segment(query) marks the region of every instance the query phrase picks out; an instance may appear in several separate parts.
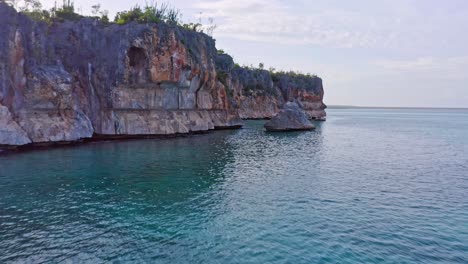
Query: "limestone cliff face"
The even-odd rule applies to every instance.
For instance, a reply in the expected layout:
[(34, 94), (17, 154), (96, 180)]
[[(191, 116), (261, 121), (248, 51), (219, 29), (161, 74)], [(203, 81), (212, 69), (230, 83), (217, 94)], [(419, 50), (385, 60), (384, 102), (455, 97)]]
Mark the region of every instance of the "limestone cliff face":
[(109, 135), (140, 135), (185, 133), (241, 125), (237, 113), (229, 109), (225, 88), (218, 84), (214, 60), (216, 53), (214, 40), (205, 35), (164, 24), (143, 25), (139, 24), (117, 25), (104, 25), (92, 19), (83, 19), (79, 21), (48, 24), (35, 22), (0, 3), (0, 114), (0, 145), (18, 145), (35, 142), (70, 141), (90, 137), (94, 134)]
[(232, 57), (226, 54), (222, 54), (217, 56), (216, 62), (218, 74), (218, 79), (227, 87), (232, 95), (234, 103), (238, 110), (240, 117), (246, 119), (251, 119), (270, 118), (278, 113), (287, 101), (296, 101), (301, 105), (308, 115), (309, 119), (324, 120), (326, 116), (325, 110), (326, 106), (323, 102), (324, 91), (322, 81), (319, 77), (306, 77), (306, 76), (277, 73), (272, 74), (266, 70), (258, 69), (252, 69), (235, 66)]
[(242, 118), (259, 118), (270, 117), (275, 114), (284, 102), (296, 96), (312, 104), (303, 104), (312, 109), (312, 113), (321, 107), (318, 102), (323, 96), (323, 89), (317, 93), (307, 93), (299, 87), (291, 86), (287, 79), (284, 83), (274, 83), (267, 71), (257, 72), (230, 66), (229, 71), (220, 71), (219, 60), (213, 39), (207, 35), (164, 24), (149, 24), (105, 25), (90, 18), (49, 24), (35, 22), (0, 2), (0, 87), (0, 145), (20, 145), (42, 142), (72, 141), (97, 135), (109, 136), (122, 135), (152, 135), (184, 133), (230, 127), (240, 127)]
[(272, 76), (272, 77), (275, 84), (280, 90), (286, 101), (297, 101), (305, 111), (310, 119), (317, 120), (325, 120), (326, 116), (326, 111), (325, 113), (326, 106), (323, 102), (324, 95), (324, 91), (322, 79), (318, 77), (292, 76), (281, 74)]

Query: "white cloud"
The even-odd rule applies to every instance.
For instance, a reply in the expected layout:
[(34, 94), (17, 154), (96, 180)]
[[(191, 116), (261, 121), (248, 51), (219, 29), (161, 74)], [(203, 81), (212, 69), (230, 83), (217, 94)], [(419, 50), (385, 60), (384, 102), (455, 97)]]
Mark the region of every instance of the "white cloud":
[[(383, 0), (381, 9), (382, 15), (371, 8), (359, 10), (345, 6), (330, 5), (323, 1), (308, 2), (268, 0), (219, 0), (213, 1), (203, 0), (193, 4), (194, 8), (202, 10), (205, 17), (214, 17), (219, 25), (215, 36), (222, 37), (229, 37), (244, 40), (286, 44), (321, 45), (329, 47), (348, 48), (390, 48), (401, 49), (418, 47), (422, 48), (432, 45), (440, 45), (443, 40), (429, 41), (434, 39), (434, 35), (444, 29), (444, 25), (447, 21), (446, 17), (435, 14), (427, 14), (418, 12), (415, 8), (401, 7), (402, 1), (395, 3)], [(427, 16), (431, 16), (430, 24), (428, 24)]]
[(374, 62), (373, 64), (387, 70), (398, 72), (415, 71), (432, 71), (439, 67), (436, 63), (436, 59), (433, 57), (423, 57), (410, 60), (379, 60)]
[(468, 71), (468, 56), (458, 56), (456, 57), (440, 58), (432, 57), (422, 57), (409, 60), (378, 60), (371, 63), (390, 74), (422, 74), (436, 76), (440, 78), (457, 79), (464, 79), (468, 78), (466, 74)]
[(240, 0), (236, 1), (224, 0), (212, 2), (200, 2), (194, 6), (204, 11), (203, 16), (216, 18), (220, 23), (217, 32), (217, 36), (226, 37), (234, 37), (242, 40), (289, 44), (312, 44), (335, 45), (341, 47), (368, 46), (374, 45), (377, 42), (376, 35), (371, 33), (353, 29), (349, 26), (358, 18), (350, 13), (339, 11), (325, 11), (313, 15), (307, 14), (297, 14), (297, 7), (289, 6), (283, 2), (272, 0)]

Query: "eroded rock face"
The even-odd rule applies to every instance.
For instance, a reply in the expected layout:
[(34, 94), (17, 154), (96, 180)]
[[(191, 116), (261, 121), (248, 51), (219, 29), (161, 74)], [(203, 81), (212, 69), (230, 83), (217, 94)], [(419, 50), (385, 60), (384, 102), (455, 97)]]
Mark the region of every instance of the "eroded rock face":
[(228, 87), (230, 87), (233, 95), (234, 103), (239, 110), (239, 115), (245, 119), (249, 119), (270, 118), (277, 114), (286, 102), (291, 101), (297, 101), (306, 112), (309, 119), (320, 120), (324, 120), (326, 116), (325, 110), (326, 106), (323, 102), (324, 92), (322, 81), (319, 77), (314, 76), (306, 77), (308, 76), (281, 74), (272, 74), (265, 70), (236, 67), (232, 59), (229, 55), (223, 54), (217, 56), (216, 62), (218, 73), (218, 79)]
[(310, 130), (315, 128), (308, 118), (302, 107), (300, 107), (298, 103), (294, 102), (287, 102), (282, 110), (264, 125), (267, 131), (277, 132), (284, 131)]
[(133, 23), (123, 26), (102, 24), (96, 20), (85, 18), (78, 21), (67, 21), (49, 25), (33, 21), (4, 4), (0, 3), (0, 105), (0, 145), (18, 145), (41, 142), (68, 141), (91, 137), (95, 134), (104, 135), (137, 135), (186, 133), (220, 128), (237, 127), (242, 124), (236, 109), (230, 106), (225, 87), (217, 81), (214, 61), (216, 52), (214, 40), (206, 35), (163, 24), (144, 25)]
[(291, 76), (279, 74), (280, 75), (275, 76), (275, 83), (281, 91), (286, 101), (297, 101), (305, 111), (309, 119), (318, 120), (325, 120), (326, 116), (326, 111), (325, 113), (326, 106), (323, 102), (324, 92), (322, 79), (315, 76), (310, 77), (304, 76)]
[(160, 135), (195, 132), (213, 129), (238, 127), (242, 125), (242, 118), (272, 118), (287, 101), (297, 96), (312, 117), (325, 116), (321, 80), (313, 85), (311, 90), (304, 89), (303, 85), (287, 78), (279, 82), (266, 71), (235, 67), (231, 57), (217, 56), (214, 39), (206, 35), (165, 24), (148, 24), (106, 25), (92, 18), (48, 24), (34, 21), (0, 2), (0, 89), (0, 145), (19, 145), (42, 142), (71, 141), (94, 136), (137, 135)]
[(32, 142), (28, 137), (26, 132), (13, 120), (12, 116), (7, 107), (0, 105), (0, 145), (22, 145), (27, 144)]

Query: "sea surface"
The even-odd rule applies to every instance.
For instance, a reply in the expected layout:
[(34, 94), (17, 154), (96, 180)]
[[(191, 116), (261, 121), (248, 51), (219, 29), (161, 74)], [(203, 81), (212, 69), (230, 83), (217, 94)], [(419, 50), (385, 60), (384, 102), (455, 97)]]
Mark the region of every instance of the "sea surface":
[(468, 263), (468, 110), (368, 109), (328, 109), (328, 121), (317, 124), (315, 132), (267, 133), (262, 130), (263, 121), (248, 121), (244, 129), (163, 140), (138, 140), (96, 143), (72, 147), (36, 151), (0, 156), (0, 263), (292, 263)]

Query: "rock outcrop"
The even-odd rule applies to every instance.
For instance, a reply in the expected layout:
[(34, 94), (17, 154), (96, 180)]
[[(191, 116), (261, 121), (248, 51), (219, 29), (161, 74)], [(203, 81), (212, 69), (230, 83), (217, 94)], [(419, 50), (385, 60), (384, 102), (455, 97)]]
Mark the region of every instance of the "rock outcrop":
[(309, 119), (318, 120), (325, 120), (326, 114), (325, 110), (326, 106), (323, 102), (324, 92), (323, 86), (321, 78), (314, 76), (307, 76), (298, 74), (278, 73), (271, 73), (265, 70), (240, 67), (235, 65), (232, 57), (226, 54), (217, 55), (216, 66), (217, 66), (218, 78), (224, 85), (230, 88), (234, 101), (233, 105), (237, 107), (241, 118), (246, 119), (268, 119), (276, 115), (286, 102), (291, 101), (295, 101), (299, 102), (306, 112)]
[(277, 115), (276, 115), (264, 125), (267, 131), (277, 132), (282, 131), (311, 130), (315, 128), (309, 120), (307, 115), (303, 109), (298, 103), (294, 102), (287, 102)]
[(218, 55), (214, 40), (205, 34), (162, 23), (154, 24), (143, 24), (131, 23), (124, 25), (104, 24), (92, 18), (83, 18), (78, 21), (55, 22), (50, 24), (35, 21), (0, 2), (0, 88), (0, 145), (21, 145), (33, 143), (72, 141), (95, 136), (162, 135), (205, 131), (220, 128), (236, 128), (242, 125), (242, 118), (271, 118), (291, 98), (298, 98), (312, 117), (324, 117), (323, 90), (319, 77), (302, 87), (306, 83), (280, 75), (276, 81), (267, 71), (246, 69), (234, 66), (232, 59)]

